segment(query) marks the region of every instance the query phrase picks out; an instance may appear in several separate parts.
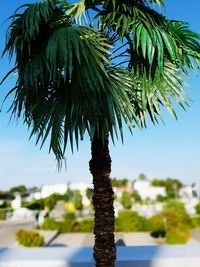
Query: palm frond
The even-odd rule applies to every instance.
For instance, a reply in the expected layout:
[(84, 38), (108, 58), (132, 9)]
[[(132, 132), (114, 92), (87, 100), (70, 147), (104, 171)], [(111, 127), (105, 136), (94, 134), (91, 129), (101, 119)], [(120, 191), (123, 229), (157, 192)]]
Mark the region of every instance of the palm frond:
[[(102, 0), (81, 1), (73, 4), (58, 0), (46, 0), (22, 7), (26, 10), (21, 13), (19, 8), (14, 14), (8, 32), (6, 45), (3, 53), (9, 53), (10, 57), (16, 54), (15, 67), (5, 76), (4, 80), (17, 69), (18, 77), (15, 87), (7, 94), (14, 93), (14, 100), (11, 107), (12, 114), (17, 118), (23, 116), (24, 122), (31, 130), (31, 137), (36, 135), (36, 143), (42, 146), (49, 139), (49, 149), (55, 154), (59, 164), (65, 156), (66, 146), (70, 144), (72, 152), (87, 131), (92, 140), (95, 133), (103, 137), (109, 132), (113, 140), (120, 135), (123, 141), (123, 124), (127, 125), (130, 130), (137, 125), (144, 127), (147, 123), (147, 115), (156, 124), (162, 117), (162, 109), (164, 105), (172, 115), (177, 117), (174, 106), (174, 101), (183, 108), (187, 107), (188, 97), (183, 89), (185, 85), (183, 75), (187, 76), (188, 69), (193, 69), (199, 64), (200, 54), (200, 35), (191, 31), (186, 23), (168, 20), (152, 8), (152, 3), (163, 5), (163, 0), (112, 0), (108, 1)], [(91, 9), (95, 12), (97, 21), (93, 25), (101, 25), (95, 29), (80, 25), (86, 12)]]

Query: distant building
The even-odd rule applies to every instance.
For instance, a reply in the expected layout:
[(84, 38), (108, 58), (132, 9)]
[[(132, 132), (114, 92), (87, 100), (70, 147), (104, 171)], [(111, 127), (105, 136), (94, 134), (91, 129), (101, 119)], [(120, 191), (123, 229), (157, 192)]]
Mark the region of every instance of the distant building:
[(144, 200), (148, 198), (152, 200), (156, 200), (157, 196), (159, 195), (164, 197), (165, 195), (166, 197), (166, 191), (165, 187), (158, 187), (152, 186), (150, 181), (144, 181), (139, 180), (135, 181), (133, 186), (134, 190), (135, 191), (141, 196), (142, 200)]
[(187, 199), (196, 198), (200, 198), (200, 185), (194, 184), (193, 186), (187, 185), (182, 187), (179, 191), (179, 196), (182, 198), (189, 198)]
[(13, 210), (17, 210), (17, 209), (21, 208), (21, 196), (19, 194), (15, 194), (15, 199), (11, 201), (11, 206)]
[(41, 187), (41, 198), (45, 198), (55, 193), (57, 193), (63, 195), (65, 194), (68, 188), (68, 185), (66, 184), (46, 184)]

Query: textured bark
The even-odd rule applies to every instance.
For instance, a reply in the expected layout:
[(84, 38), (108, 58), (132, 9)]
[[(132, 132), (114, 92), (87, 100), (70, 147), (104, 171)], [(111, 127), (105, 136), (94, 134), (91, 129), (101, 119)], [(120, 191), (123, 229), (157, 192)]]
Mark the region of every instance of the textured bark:
[(95, 213), (95, 220), (94, 233), (95, 237), (94, 256), (95, 261), (97, 267), (115, 267), (116, 251), (114, 235), (114, 205), (113, 207), (114, 195), (113, 190), (111, 184), (110, 176), (111, 168), (111, 159), (109, 154), (108, 141), (109, 136), (107, 135), (104, 141), (104, 143), (96, 134), (92, 142), (92, 158), (90, 162), (90, 171), (93, 176), (94, 191), (93, 194), (93, 202)]

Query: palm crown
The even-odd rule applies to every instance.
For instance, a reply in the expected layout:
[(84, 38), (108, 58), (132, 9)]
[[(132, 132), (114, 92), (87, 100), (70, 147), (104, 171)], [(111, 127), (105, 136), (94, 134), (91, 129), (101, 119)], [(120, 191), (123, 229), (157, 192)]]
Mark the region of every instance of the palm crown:
[(175, 111), (172, 104), (174, 100), (184, 108), (187, 103), (187, 96), (182, 88), (184, 82), (182, 77), (187, 76), (188, 69), (193, 69), (199, 61), (200, 53), (199, 35), (191, 31), (185, 22), (168, 20), (162, 15), (153, 10), (151, 4), (164, 4), (162, 0), (149, 1), (137, 0), (112, 0), (108, 1), (96, 0), (83, 0), (74, 4), (70, 4), (65, 1), (53, 0), (46, 0), (30, 5), (24, 5), (26, 11), (20, 12), (20, 7), (12, 17), (12, 22), (9, 29), (6, 46), (4, 52), (9, 52), (11, 58), (16, 53), (15, 67), (8, 75), (17, 69), (18, 77), (15, 87), (10, 91), (16, 94), (11, 108), (14, 115), (19, 117), (23, 114), (24, 120), (32, 130), (31, 135), (37, 134), (37, 141), (45, 142), (46, 138), (50, 135), (50, 146), (59, 161), (63, 158), (68, 140), (73, 150), (73, 143), (83, 139), (86, 130), (92, 139), (95, 132), (100, 136), (105, 136), (108, 131), (113, 139), (119, 131), (122, 137), (122, 126), (124, 122), (130, 129), (137, 124), (146, 126), (146, 114), (150, 115), (151, 119), (155, 123), (161, 115), (161, 105), (166, 106), (169, 111), (176, 116)]

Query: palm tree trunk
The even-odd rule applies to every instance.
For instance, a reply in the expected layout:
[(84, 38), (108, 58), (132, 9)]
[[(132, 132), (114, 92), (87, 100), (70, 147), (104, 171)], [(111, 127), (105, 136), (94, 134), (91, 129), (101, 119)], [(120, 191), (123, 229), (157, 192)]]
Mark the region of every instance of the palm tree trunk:
[(114, 195), (110, 179), (111, 167), (111, 159), (109, 153), (108, 143), (109, 135), (106, 136), (105, 140), (103, 140), (97, 136), (97, 133), (93, 139), (91, 147), (92, 151), (92, 158), (90, 162), (90, 171), (93, 176), (94, 191), (93, 194), (93, 202), (95, 214), (94, 219), (95, 219), (94, 232), (95, 237), (94, 256), (95, 261), (97, 267), (115, 267), (116, 251), (114, 233), (114, 205), (113, 207)]

